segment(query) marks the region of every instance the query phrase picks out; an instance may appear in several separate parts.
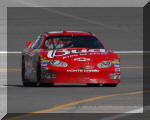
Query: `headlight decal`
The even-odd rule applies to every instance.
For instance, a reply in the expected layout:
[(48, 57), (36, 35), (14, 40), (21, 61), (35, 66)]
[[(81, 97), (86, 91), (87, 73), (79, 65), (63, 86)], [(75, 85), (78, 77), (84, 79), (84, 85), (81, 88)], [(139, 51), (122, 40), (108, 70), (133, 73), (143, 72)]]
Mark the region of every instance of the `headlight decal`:
[(59, 60), (51, 60), (50, 63), (50, 65), (57, 67), (67, 67), (69, 65), (65, 62), (63, 62)]
[(111, 66), (112, 66), (112, 65), (111, 61), (103, 61), (96, 66), (99, 68), (107, 68)]

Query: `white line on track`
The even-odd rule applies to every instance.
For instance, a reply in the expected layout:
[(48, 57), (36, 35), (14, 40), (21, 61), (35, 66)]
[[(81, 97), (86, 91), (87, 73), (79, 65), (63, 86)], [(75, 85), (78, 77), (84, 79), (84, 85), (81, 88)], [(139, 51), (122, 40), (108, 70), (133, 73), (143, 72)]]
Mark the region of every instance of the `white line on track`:
[[(150, 53), (150, 51), (143, 51), (145, 52), (141, 51), (113, 51), (116, 53), (127, 54), (125, 53), (133, 54), (137, 54), (146, 53)], [(0, 51), (0, 54), (21, 54), (23, 52), (19, 51)]]
[(143, 113), (143, 107), (141, 107), (141, 108), (133, 110), (126, 112), (124, 113)]
[[(143, 113), (143, 107), (140, 108), (126, 112), (122, 114), (116, 115), (109, 117), (107, 117), (99, 120), (118, 120), (123, 117), (125, 117), (131, 115), (131, 113)], [(148, 110), (148, 109), (147, 108), (147, 110)]]

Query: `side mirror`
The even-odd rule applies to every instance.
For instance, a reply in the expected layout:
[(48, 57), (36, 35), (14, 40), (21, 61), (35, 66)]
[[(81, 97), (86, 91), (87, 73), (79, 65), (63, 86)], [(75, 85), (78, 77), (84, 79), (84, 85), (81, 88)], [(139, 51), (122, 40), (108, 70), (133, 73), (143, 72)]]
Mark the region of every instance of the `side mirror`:
[(33, 40), (31, 41), (27, 41), (26, 44), (26, 48), (30, 48), (28, 47), (32, 44)]

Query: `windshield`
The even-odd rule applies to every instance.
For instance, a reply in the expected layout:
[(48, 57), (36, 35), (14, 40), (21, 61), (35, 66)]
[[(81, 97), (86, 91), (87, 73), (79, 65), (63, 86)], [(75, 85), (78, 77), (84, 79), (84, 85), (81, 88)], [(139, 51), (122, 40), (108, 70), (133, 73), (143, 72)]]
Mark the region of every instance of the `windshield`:
[(47, 37), (47, 39), (45, 41), (44, 45), (44, 49), (53, 49), (68, 48), (83, 48), (98, 49), (104, 49), (103, 45), (98, 41), (96, 37), (92, 36), (88, 36), (72, 35), (61, 35), (57, 36), (53, 36)]

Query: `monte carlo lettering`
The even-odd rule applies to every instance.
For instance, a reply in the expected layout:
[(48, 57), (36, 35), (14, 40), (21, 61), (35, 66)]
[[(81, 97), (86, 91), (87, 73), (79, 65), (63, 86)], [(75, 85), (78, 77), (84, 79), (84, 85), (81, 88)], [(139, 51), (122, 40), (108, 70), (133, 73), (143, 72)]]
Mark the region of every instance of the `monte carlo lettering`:
[(57, 50), (52, 50), (48, 51), (47, 56), (48, 58), (52, 58), (62, 56), (68, 55), (74, 53), (72, 54), (77, 54), (90, 53), (104, 53), (105, 51), (105, 49), (77, 49), (79, 50), (71, 49), (73, 50), (65, 49), (61, 49)]

